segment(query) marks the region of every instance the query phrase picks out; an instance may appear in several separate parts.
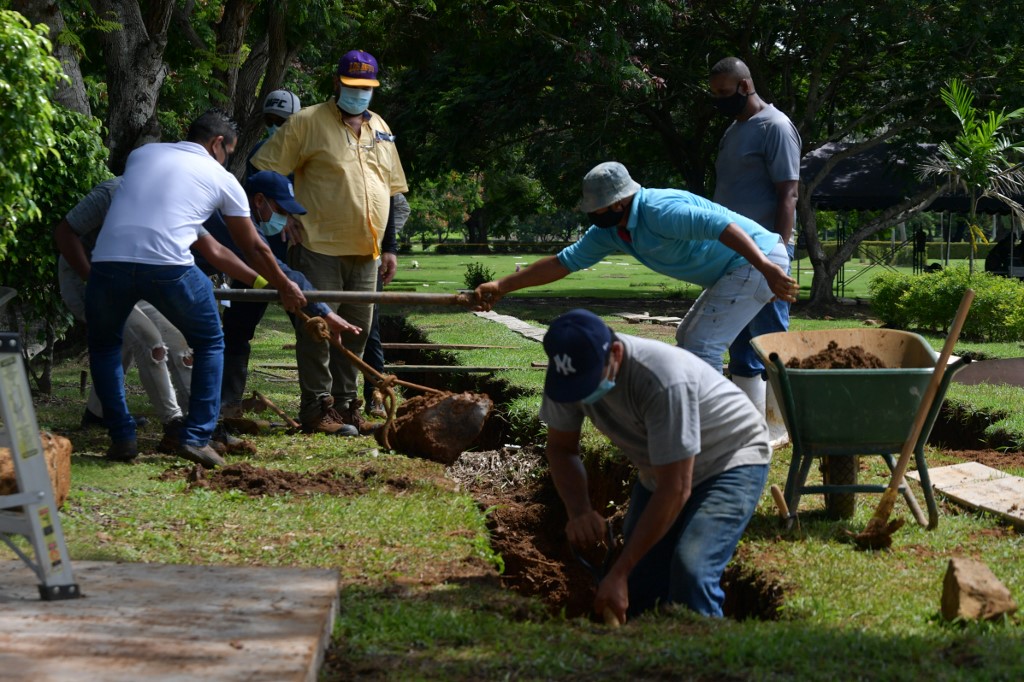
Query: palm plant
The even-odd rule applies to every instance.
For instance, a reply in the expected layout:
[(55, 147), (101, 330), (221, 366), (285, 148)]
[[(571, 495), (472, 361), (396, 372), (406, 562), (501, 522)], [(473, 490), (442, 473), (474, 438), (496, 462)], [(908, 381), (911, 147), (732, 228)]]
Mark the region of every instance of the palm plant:
[(951, 142), (945, 141), (940, 144), (937, 153), (917, 167), (921, 179), (945, 179), (951, 188), (966, 191), (969, 200), (970, 271), (973, 275), (976, 240), (988, 243), (984, 233), (977, 224), (977, 209), (979, 200), (985, 196), (1003, 202), (1019, 219), (1024, 217), (1024, 207), (1016, 199), (1024, 189), (1024, 167), (1014, 159), (1024, 146), (1024, 141), (1011, 141), (1004, 130), (1013, 122), (1024, 117), (1024, 109), (981, 112), (974, 105), (974, 93), (959, 79), (953, 79), (940, 92), (942, 99), (959, 121), (960, 131)]

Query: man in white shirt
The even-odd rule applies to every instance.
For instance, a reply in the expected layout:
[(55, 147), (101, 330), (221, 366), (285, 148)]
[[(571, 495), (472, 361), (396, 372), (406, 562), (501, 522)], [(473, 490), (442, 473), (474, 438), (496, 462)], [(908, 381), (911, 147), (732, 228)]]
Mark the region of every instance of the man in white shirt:
[(114, 197), (92, 254), (92, 265), (86, 292), (86, 314), (92, 378), (103, 407), (112, 443), (106, 457), (118, 461), (131, 461), (137, 454), (135, 425), (125, 402), (121, 356), (124, 323), (136, 303), (144, 298), (182, 332), (194, 352), (188, 415), (182, 428), (178, 455), (209, 468), (225, 462), (209, 445), (218, 417), (224, 341), (210, 280), (196, 267), (190, 246), (196, 241), (203, 222), (219, 208), (234, 239), (253, 269), (260, 274), (252, 284), (259, 289), (272, 284), (281, 294), (282, 304), (291, 311), (306, 304), (302, 291), (281, 272), (269, 247), (258, 236), (250, 217), (248, 198), (236, 178), (223, 168), (237, 141), (238, 126), (220, 111), (208, 111), (191, 124), (186, 142), (147, 144), (130, 153), (120, 189)]

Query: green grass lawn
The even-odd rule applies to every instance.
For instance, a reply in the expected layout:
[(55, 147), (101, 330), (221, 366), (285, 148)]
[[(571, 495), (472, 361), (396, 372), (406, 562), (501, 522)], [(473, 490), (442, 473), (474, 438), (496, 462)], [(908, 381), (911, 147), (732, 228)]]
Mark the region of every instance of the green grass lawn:
[[(858, 552), (844, 531), (862, 531), (878, 497), (861, 494), (855, 517), (838, 522), (823, 517), (821, 496), (804, 497), (799, 529), (783, 532), (766, 493), (737, 553), (738, 566), (782, 594), (777, 620), (709, 621), (678, 610), (646, 616), (615, 630), (551, 613), (540, 601), (501, 589), (495, 577), (503, 562), (489, 546), (488, 512), (437, 464), (384, 451), (369, 437), (337, 439), (282, 434), (258, 436), (259, 454), (249, 460), (254, 466), (349, 477), (361, 483), (358, 494), (251, 496), (239, 492), (190, 488), (184, 478), (185, 461), (152, 453), (161, 431), (153, 424), (139, 432), (143, 455), (135, 466), (108, 463), (99, 456), (108, 441), (102, 432), (76, 430), (85, 401), (79, 393), (80, 366), (68, 361), (55, 370), (53, 396), (36, 402), (40, 426), (73, 439), (72, 490), (61, 516), (73, 560), (331, 567), (342, 575), (340, 612), (335, 629), (335, 645), (321, 679), (726, 680), (1019, 680), (1024, 641), (1018, 617), (994, 624), (945, 624), (938, 616), (943, 574), (950, 556), (968, 556), (985, 561), (1018, 599), (1024, 592), (1021, 536), (992, 517), (942, 502), (940, 526), (932, 532), (914, 526), (901, 500), (894, 515), (909, 518), (889, 552)], [(457, 363), (521, 368), (494, 375), (512, 397), (504, 407), (509, 433), (535, 440), (542, 372), (529, 367), (545, 358), (540, 345), (491, 322), (451, 308), (399, 308), (382, 312), (401, 316), (431, 342), (496, 344), (512, 348), (447, 352)], [(293, 364), (292, 333), (284, 315), (273, 306), (255, 341), (250, 384), (294, 416), (299, 405), (294, 371), (263, 366)], [(627, 298), (664, 297), (664, 285), (637, 264), (611, 264), (571, 276), (581, 282), (557, 293), (570, 308), (573, 295), (638, 284)], [(400, 270), (396, 286), (436, 293), (463, 288), (461, 274), (472, 257), (412, 255), (421, 268)], [(560, 304), (531, 305), (527, 295), (504, 300), (497, 309), (543, 326), (561, 311)], [(980, 410), (1023, 403), (1019, 394), (990, 391), (960, 395)], [(613, 457), (606, 439), (587, 428), (583, 443), (588, 460)], [(670, 340), (673, 329), (633, 324), (605, 316), (618, 330)], [(962, 344), (957, 348), (1002, 357), (1020, 353), (1017, 344)], [(886, 482), (880, 457), (863, 457), (862, 480)], [(793, 320), (793, 329), (861, 325), (863, 320)], [(782, 485), (789, 460), (788, 449), (775, 454), (768, 482)], [(514, 270), (515, 256), (488, 256), (486, 263), (499, 275)], [(133, 371), (129, 401), (134, 412), (149, 412)], [(939, 451), (929, 451), (931, 467), (953, 461)], [(15, 558), (5, 546), (0, 558)]]
[[(693, 299), (700, 293), (700, 288), (651, 271), (631, 256), (615, 254), (591, 268), (575, 273), (564, 279), (547, 285), (516, 292), (519, 297), (578, 296), (598, 296), (610, 298), (642, 298), (647, 297)], [(457, 254), (441, 255), (414, 251), (399, 256), (399, 270), (388, 290), (433, 293), (448, 293), (465, 288), (466, 269), (470, 264), (488, 269), (496, 278), (515, 272), (517, 266), (523, 267), (546, 256), (539, 254), (516, 255), (512, 254)], [(883, 267), (855, 260), (847, 263), (844, 270), (846, 284), (843, 296), (850, 298), (867, 298), (870, 281), (884, 271)], [(798, 279), (804, 299), (809, 291), (814, 271), (808, 257), (794, 262), (793, 276)], [(910, 267), (896, 267), (897, 272), (911, 273)], [(951, 265), (968, 262), (951, 260)]]

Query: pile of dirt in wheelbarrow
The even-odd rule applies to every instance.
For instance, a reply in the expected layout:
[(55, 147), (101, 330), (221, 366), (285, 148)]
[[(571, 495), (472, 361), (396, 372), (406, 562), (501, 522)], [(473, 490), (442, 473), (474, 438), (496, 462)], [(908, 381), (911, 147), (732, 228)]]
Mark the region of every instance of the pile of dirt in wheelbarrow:
[(875, 355), (867, 351), (861, 346), (852, 346), (840, 348), (837, 342), (831, 340), (825, 349), (815, 354), (805, 358), (791, 358), (786, 364), (786, 368), (797, 369), (870, 369), (887, 368), (884, 362)]

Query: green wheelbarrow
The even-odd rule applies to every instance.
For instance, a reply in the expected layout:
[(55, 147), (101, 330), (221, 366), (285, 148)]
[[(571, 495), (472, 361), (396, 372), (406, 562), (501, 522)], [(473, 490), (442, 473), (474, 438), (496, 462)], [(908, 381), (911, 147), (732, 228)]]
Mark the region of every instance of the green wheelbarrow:
[[(895, 467), (894, 453), (899, 455), (913, 428), (914, 421), (939, 356), (920, 335), (904, 331), (866, 328), (769, 333), (752, 339), (752, 345), (766, 367), (769, 384), (777, 400), (791, 439), (793, 452), (783, 495), (788, 508), (787, 527), (793, 524), (802, 494), (825, 494), (826, 507), (834, 517), (852, 517), (856, 493), (883, 493), (888, 485), (856, 483), (858, 455), (881, 455), (891, 472)], [(948, 364), (914, 449), (915, 461), (928, 510), (927, 520), (906, 482), (901, 480), (899, 489), (919, 524), (933, 530), (938, 524), (938, 514), (923, 448), (939, 413), (946, 390), (954, 374), (969, 363), (969, 358), (958, 358)], [(833, 341), (841, 348), (859, 346), (880, 359), (886, 369), (797, 369), (785, 367), (792, 359), (803, 360), (825, 349)], [(823, 458), (823, 485), (807, 485), (807, 478), (814, 458)]]

